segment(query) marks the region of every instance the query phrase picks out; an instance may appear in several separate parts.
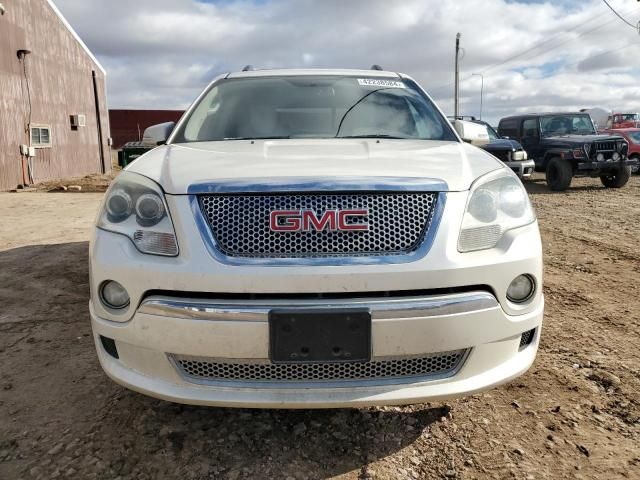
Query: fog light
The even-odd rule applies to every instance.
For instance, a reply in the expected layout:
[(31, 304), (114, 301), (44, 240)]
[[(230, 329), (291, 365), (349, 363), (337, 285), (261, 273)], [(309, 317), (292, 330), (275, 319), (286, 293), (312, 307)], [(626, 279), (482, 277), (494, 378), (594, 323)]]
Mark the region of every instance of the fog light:
[(529, 275), (524, 274), (518, 276), (512, 281), (507, 290), (507, 298), (514, 303), (522, 303), (530, 299), (534, 292), (535, 286), (533, 278)]
[(122, 309), (129, 305), (130, 299), (128, 293), (124, 287), (120, 284), (118, 282), (110, 280), (103, 283), (100, 289), (100, 294), (102, 302), (108, 307), (114, 309)]

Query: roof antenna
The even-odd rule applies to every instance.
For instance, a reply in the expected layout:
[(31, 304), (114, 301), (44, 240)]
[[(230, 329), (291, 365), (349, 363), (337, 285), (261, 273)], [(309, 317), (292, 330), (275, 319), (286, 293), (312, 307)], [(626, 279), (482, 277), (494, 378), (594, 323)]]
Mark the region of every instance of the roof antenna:
[(384, 69), (381, 66), (377, 64), (373, 64), (370, 69), (373, 70), (381, 71)]
[(242, 70), (244, 72), (249, 71), (253, 71), (254, 69), (254, 67), (253, 66), (249, 64), (250, 65), (246, 65)]

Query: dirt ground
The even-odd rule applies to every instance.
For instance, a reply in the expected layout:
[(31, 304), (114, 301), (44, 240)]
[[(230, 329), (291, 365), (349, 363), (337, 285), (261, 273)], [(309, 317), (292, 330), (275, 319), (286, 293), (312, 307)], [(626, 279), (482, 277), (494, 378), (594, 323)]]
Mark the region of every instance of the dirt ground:
[(640, 177), (636, 177), (622, 190), (604, 190), (596, 179), (577, 180), (567, 193), (550, 193), (539, 179), (527, 185), (537, 210), (544, 242), (546, 313), (539, 355), (532, 369), (521, 378), (492, 391), (449, 402), (399, 408), (305, 411), (239, 410), (183, 406), (152, 399), (116, 386), (102, 372), (95, 357), (88, 316), (87, 241), (101, 193), (26, 193), (0, 194), (0, 479), (229, 479), (254, 478), (293, 479), (538, 478), (574, 478), (593, 479), (640, 478), (640, 255)]

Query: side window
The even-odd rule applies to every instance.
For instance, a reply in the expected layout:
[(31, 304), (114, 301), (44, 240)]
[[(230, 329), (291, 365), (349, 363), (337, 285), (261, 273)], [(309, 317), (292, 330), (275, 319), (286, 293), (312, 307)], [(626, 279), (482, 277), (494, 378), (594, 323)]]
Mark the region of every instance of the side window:
[(498, 128), (498, 134), (503, 137), (518, 138), (517, 121), (516, 119), (506, 119), (500, 121)]
[(523, 121), (522, 126), (522, 134), (523, 138), (539, 137), (538, 122), (536, 118), (528, 119)]
[(49, 126), (41, 125), (36, 126), (31, 126), (30, 130), (31, 140), (31, 145), (35, 147), (42, 148), (51, 147), (50, 128)]

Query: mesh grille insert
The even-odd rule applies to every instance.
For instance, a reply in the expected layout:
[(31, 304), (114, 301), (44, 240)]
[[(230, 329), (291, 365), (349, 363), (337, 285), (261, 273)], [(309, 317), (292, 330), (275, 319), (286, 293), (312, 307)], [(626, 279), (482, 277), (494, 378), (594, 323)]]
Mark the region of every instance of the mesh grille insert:
[(526, 346), (532, 343), (533, 339), (534, 339), (535, 329), (533, 329), (523, 333), (520, 340), (519, 348), (521, 349)]
[(355, 363), (311, 363), (275, 364), (264, 361), (213, 359), (172, 355), (178, 369), (187, 377), (198, 380), (221, 381), (293, 382), (313, 382), (348, 381), (407, 378), (412, 377), (449, 376), (455, 373), (465, 357), (467, 350), (458, 350), (417, 357), (402, 357)]
[[(302, 194), (241, 194), (199, 195), (201, 210), (209, 225), (220, 250), (227, 256), (268, 258), (397, 255), (410, 253), (419, 247), (430, 224), (437, 199), (437, 193), (347, 193), (329, 194), (306, 193)], [(329, 210), (341, 210), (345, 209), (366, 209), (370, 213), (364, 219), (369, 226), (368, 231), (316, 231), (274, 232), (270, 230), (269, 221), (270, 212), (274, 210), (311, 210), (319, 217)], [(360, 223), (363, 218), (348, 218), (347, 223)]]

